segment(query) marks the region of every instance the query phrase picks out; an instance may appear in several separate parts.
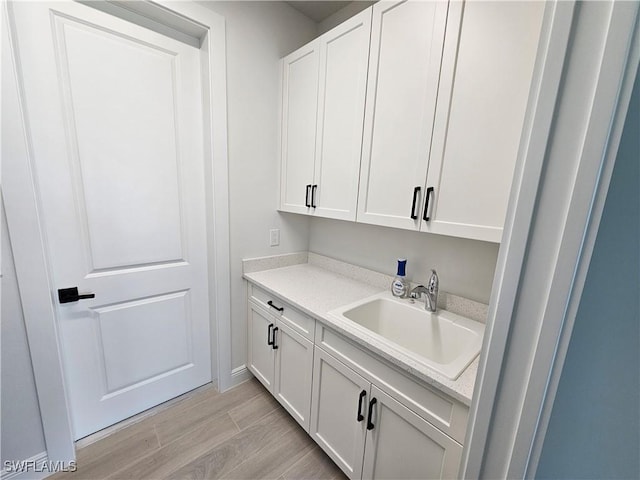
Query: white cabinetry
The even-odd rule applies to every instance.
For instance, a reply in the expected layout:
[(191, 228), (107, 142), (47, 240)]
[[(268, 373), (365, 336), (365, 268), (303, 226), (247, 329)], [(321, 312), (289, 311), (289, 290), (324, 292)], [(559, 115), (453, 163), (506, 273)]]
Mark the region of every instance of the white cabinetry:
[(326, 33), (313, 42), (283, 59), (281, 174), (281, 210), (296, 213), (304, 213), (336, 219), (355, 220), (359, 172), (371, 20), (371, 9), (367, 9)]
[(432, 145), (427, 178), (427, 188), (433, 189), (429, 207), (422, 217), (421, 230), (429, 232), (496, 242), (500, 242), (522, 131), (541, 27), (544, 2), (467, 2), (463, 5), (458, 2), (451, 2), (447, 27)]
[[(500, 241), (522, 132), (545, 2), (428, 2), (410, 1), (382, 1), (284, 59), (281, 210), (380, 225), (496, 242)], [(299, 74), (291, 67), (303, 61), (305, 53), (309, 57)]]
[(373, 6), (372, 36), (368, 80), (357, 220), (361, 222), (401, 228), (418, 230), (420, 225), (419, 215), (425, 186), (438, 84), (438, 80), (448, 7), (446, 2), (399, 1), (395, 2), (379, 2)]
[(439, 478), (456, 478), (462, 452), (461, 442), (468, 413), (466, 407), (419, 385), (371, 356), (322, 325), (317, 325), (310, 434), (323, 449), (351, 479), (393, 478), (398, 479)]
[(309, 432), (309, 419), (311, 392), (311, 383), (313, 363), (313, 335), (315, 321), (259, 289), (249, 285), (250, 295), (248, 305), (248, 368), (274, 396), (301, 426)]

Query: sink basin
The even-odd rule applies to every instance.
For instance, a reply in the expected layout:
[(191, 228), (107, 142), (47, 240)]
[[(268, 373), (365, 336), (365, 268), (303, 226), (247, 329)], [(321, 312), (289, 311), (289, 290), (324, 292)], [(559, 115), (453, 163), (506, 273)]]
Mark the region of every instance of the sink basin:
[(456, 379), (480, 352), (484, 333), (483, 324), (443, 310), (433, 313), (425, 310), (423, 300), (419, 299), (413, 303), (406, 299), (398, 299), (386, 292), (331, 311), (330, 315), (343, 321), (347, 320), (357, 329), (364, 329), (367, 334), (375, 336), (389, 347), (432, 369), (452, 380)]

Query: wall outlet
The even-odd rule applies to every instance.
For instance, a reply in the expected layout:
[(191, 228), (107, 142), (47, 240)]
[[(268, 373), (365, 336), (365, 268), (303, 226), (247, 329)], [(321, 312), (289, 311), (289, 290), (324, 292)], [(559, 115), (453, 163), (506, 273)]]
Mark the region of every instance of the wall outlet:
[(280, 230), (278, 229), (271, 229), (270, 232), (270, 246), (278, 246), (280, 243)]

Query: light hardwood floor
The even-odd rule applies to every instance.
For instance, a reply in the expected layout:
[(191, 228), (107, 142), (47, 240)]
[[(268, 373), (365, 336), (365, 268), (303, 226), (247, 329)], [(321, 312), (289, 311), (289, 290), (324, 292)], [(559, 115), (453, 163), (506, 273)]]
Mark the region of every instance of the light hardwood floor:
[(295, 479), (345, 479), (346, 477), (257, 380), (252, 379), (225, 393), (219, 393), (212, 388), (206, 389), (189, 396), (173, 405), (79, 449), (77, 453), (77, 471), (57, 474), (48, 478), (52, 480), (109, 479), (268, 479), (290, 480)]

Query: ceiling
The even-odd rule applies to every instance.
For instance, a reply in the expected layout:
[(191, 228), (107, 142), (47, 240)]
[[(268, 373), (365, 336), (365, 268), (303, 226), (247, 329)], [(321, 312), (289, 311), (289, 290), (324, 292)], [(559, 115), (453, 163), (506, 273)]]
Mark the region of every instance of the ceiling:
[(350, 1), (318, 1), (311, 0), (307, 1), (288, 1), (284, 2), (291, 6), (316, 22), (321, 22), (339, 10), (353, 2)]

